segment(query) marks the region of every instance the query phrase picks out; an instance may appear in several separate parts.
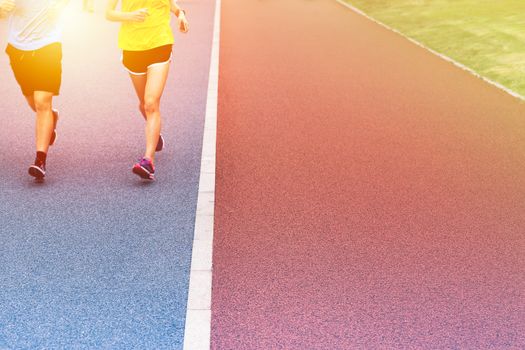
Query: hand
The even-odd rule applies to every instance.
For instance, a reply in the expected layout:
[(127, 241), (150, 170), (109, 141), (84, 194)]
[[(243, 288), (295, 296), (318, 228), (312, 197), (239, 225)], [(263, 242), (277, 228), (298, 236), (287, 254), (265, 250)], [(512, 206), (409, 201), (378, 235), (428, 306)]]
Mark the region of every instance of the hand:
[(189, 25), (184, 12), (181, 10), (178, 17), (179, 25), (179, 29), (181, 33), (187, 33), (189, 29)]
[(144, 22), (149, 14), (147, 8), (144, 8), (131, 12), (128, 13), (128, 21), (131, 22)]
[(16, 5), (14, 0), (0, 0), (0, 12), (4, 13), (5, 14), (12, 12), (15, 8)]

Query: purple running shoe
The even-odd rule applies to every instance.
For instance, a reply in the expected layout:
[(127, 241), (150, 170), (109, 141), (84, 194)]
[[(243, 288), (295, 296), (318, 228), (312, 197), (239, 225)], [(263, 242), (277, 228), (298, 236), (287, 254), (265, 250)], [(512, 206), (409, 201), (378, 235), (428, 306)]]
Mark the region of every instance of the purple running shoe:
[(155, 172), (153, 163), (148, 159), (143, 157), (140, 161), (133, 166), (132, 171), (135, 174), (141, 177), (142, 179), (153, 180), (155, 179), (154, 174)]

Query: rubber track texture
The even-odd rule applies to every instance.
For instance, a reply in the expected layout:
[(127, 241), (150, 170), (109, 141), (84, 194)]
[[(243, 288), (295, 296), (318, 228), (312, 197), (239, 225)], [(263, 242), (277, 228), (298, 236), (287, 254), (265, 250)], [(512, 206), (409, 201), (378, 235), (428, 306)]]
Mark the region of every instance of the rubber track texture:
[(212, 349), (410, 349), (433, 348), (478, 349), (525, 348), (525, 273), (525, 214), (525, 109), (522, 103), (408, 41), (330, 0), (245, 1), (223, 0), (219, 98), (216, 201), (212, 311)]
[[(34, 115), (26, 105), (12, 74), (5, 54), (0, 54), (0, 94), (3, 126), (0, 130), (0, 137), (4, 150), (0, 155), (4, 167), (0, 182), (0, 349), (182, 349), (199, 178), (213, 26), (214, 0), (182, 2), (192, 26), (188, 35), (177, 34), (171, 70), (161, 105), (163, 132), (169, 146), (156, 156), (156, 182), (144, 182), (130, 171), (144, 150), (144, 121), (138, 110), (138, 102), (127, 72), (123, 69), (117, 44), (118, 24), (106, 21), (101, 13), (102, 1), (96, 15), (78, 14), (77, 21), (64, 32), (63, 84), (61, 94), (53, 102), (60, 111), (59, 141), (48, 151), (46, 181), (37, 184), (26, 172), (34, 156)], [(6, 22), (0, 24), (0, 47), (5, 47)], [(70, 3), (80, 11), (79, 2)]]

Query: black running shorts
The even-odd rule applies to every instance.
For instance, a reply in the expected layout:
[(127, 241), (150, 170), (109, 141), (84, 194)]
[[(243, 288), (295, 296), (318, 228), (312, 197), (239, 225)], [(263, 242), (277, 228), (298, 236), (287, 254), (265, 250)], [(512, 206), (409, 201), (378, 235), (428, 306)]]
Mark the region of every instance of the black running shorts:
[(10, 59), (11, 66), (15, 77), (21, 88), (22, 92), (25, 96), (32, 96), (35, 91), (41, 91), (53, 93), (55, 95), (59, 95), (61, 85), (62, 65), (62, 45), (59, 43), (54, 43), (33, 51), (20, 50), (9, 44), (5, 50)]
[(172, 45), (170, 44), (143, 51), (123, 51), (122, 60), (124, 66), (131, 74), (138, 75), (145, 75), (149, 67), (156, 65), (169, 63), (171, 59)]

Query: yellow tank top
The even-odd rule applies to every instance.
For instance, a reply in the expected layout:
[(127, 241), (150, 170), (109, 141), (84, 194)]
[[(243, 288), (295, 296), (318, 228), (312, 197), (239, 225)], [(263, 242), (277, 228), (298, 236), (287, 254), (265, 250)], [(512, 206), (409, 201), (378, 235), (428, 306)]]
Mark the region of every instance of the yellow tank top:
[(121, 25), (118, 42), (121, 49), (129, 51), (140, 51), (152, 49), (164, 45), (173, 44), (174, 39), (170, 24), (170, 0), (122, 0), (122, 12), (130, 12), (138, 10), (142, 8), (146, 8), (149, 14), (144, 22), (140, 23), (130, 22), (125, 22)]

